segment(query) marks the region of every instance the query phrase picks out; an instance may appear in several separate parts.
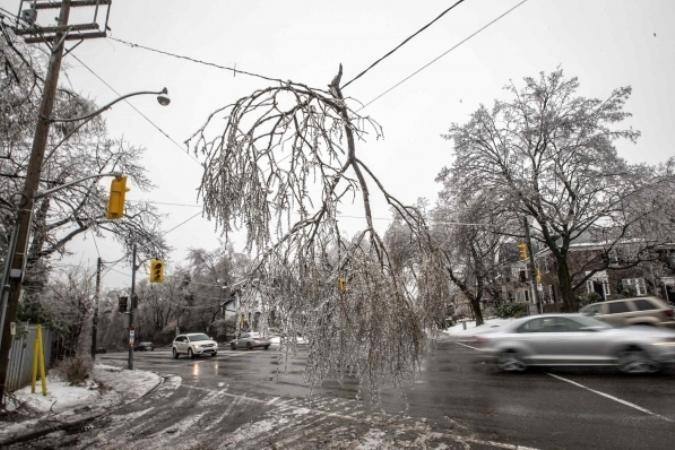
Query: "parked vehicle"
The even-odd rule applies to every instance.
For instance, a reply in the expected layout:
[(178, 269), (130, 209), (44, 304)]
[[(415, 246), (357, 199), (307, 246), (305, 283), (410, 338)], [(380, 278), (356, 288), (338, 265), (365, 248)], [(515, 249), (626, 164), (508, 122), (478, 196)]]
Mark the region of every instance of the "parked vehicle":
[(154, 346), (152, 342), (148, 341), (141, 341), (135, 346), (134, 350), (137, 351), (154, 351)]
[(177, 359), (182, 354), (184, 354), (191, 358), (194, 358), (201, 355), (217, 356), (217, 342), (205, 334), (203, 333), (188, 333), (176, 336), (172, 345), (172, 352), (173, 358)]
[(581, 313), (594, 317), (616, 326), (635, 325), (646, 325), (671, 327), (675, 328), (675, 321), (673, 308), (661, 300), (655, 297), (637, 297), (601, 302), (588, 305), (580, 310)]
[(264, 348), (264, 350), (268, 350), (272, 342), (267, 338), (261, 337), (259, 333), (255, 332), (247, 332), (241, 334), (239, 338), (235, 339), (230, 342), (230, 346), (232, 350), (239, 348), (245, 348), (249, 350), (256, 348)]
[(517, 372), (525, 370), (528, 366), (614, 366), (626, 373), (654, 373), (667, 364), (675, 363), (675, 331), (652, 327), (637, 327), (615, 328), (603, 322), (582, 314), (545, 314), (518, 319), (490, 333), (475, 336), (474, 344), (481, 352), (481, 358), (495, 362), (502, 371)]

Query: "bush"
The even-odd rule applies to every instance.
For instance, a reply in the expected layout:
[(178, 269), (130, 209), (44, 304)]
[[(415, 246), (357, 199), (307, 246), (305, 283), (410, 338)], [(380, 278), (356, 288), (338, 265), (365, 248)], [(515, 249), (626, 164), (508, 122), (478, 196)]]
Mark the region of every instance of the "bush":
[(598, 294), (595, 292), (591, 292), (577, 297), (578, 301), (580, 307), (586, 306), (586, 305), (598, 302), (603, 301), (602, 297)]
[(76, 356), (74, 357), (66, 358), (60, 361), (56, 366), (54, 370), (72, 385), (80, 385), (84, 383), (89, 376), (92, 369), (92, 365), (91, 358)]
[(521, 317), (527, 315), (527, 305), (520, 303), (504, 303), (499, 305), (495, 308), (495, 312), (498, 318), (502, 318)]

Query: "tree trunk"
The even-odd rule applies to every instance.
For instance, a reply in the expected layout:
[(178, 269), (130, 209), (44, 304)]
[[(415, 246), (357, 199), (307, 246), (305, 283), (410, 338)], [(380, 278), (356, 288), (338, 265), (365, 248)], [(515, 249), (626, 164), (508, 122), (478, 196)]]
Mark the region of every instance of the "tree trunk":
[(484, 322), (480, 300), (480, 299), (472, 295), (469, 298), (471, 307), (475, 317), (476, 322), (476, 326), (482, 325)]
[(559, 283), (559, 287), (563, 304), (563, 312), (578, 312), (578, 302), (572, 286), (572, 281), (566, 256), (564, 255), (557, 259), (557, 272)]

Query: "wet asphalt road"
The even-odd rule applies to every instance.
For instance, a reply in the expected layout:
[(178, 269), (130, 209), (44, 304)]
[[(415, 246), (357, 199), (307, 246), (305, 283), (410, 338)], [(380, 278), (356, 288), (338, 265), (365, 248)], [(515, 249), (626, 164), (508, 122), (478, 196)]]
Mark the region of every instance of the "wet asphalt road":
[[(356, 398), (356, 385), (327, 383), (310, 404), (305, 400), (310, 391), (303, 379), (304, 353), (285, 359), (280, 351), (221, 350), (216, 358), (173, 360), (167, 349), (135, 354), (135, 368), (155, 371), (166, 377), (166, 384), (146, 398), (71, 434), (53, 436), (30, 445), (40, 448), (89, 448), (177, 448), (177, 442), (184, 448), (328, 448), (340, 438), (349, 439), (374, 433), (376, 438), (396, 430), (412, 435), (410, 448), (433, 447), (440, 442), (451, 448), (507, 448), (511, 444), (546, 449), (675, 449), (675, 376), (671, 374), (652, 376), (627, 377), (610, 372), (570, 371), (533, 371), (516, 375), (499, 374), (473, 363), (473, 350), (446, 337), (435, 342), (425, 360), (423, 370), (416, 382), (404, 389), (386, 389), (382, 399), (382, 411), (369, 410)], [(113, 365), (126, 365), (126, 353), (112, 353), (100, 356), (100, 362)]]

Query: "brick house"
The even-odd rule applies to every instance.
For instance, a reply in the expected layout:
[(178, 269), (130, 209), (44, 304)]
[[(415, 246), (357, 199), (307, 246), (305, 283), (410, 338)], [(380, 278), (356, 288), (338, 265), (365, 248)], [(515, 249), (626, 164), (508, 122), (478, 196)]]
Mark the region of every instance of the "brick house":
[[(570, 244), (568, 262), (572, 273), (577, 273), (578, 278), (597, 270), (584, 284), (576, 289), (576, 294), (580, 297), (608, 300), (633, 296), (653, 295), (675, 304), (675, 243), (660, 244), (646, 252), (641, 252), (642, 259), (647, 260), (634, 264), (637, 253), (642, 247), (641, 243), (634, 241), (625, 241), (614, 246), (612, 250), (607, 253), (605, 244), (598, 242), (582, 242)], [(535, 257), (537, 269), (541, 272), (538, 288), (545, 298), (546, 309), (554, 311), (560, 307), (561, 299), (554, 259), (548, 249), (537, 252)], [(603, 268), (607, 259), (610, 263), (610, 268)]]

